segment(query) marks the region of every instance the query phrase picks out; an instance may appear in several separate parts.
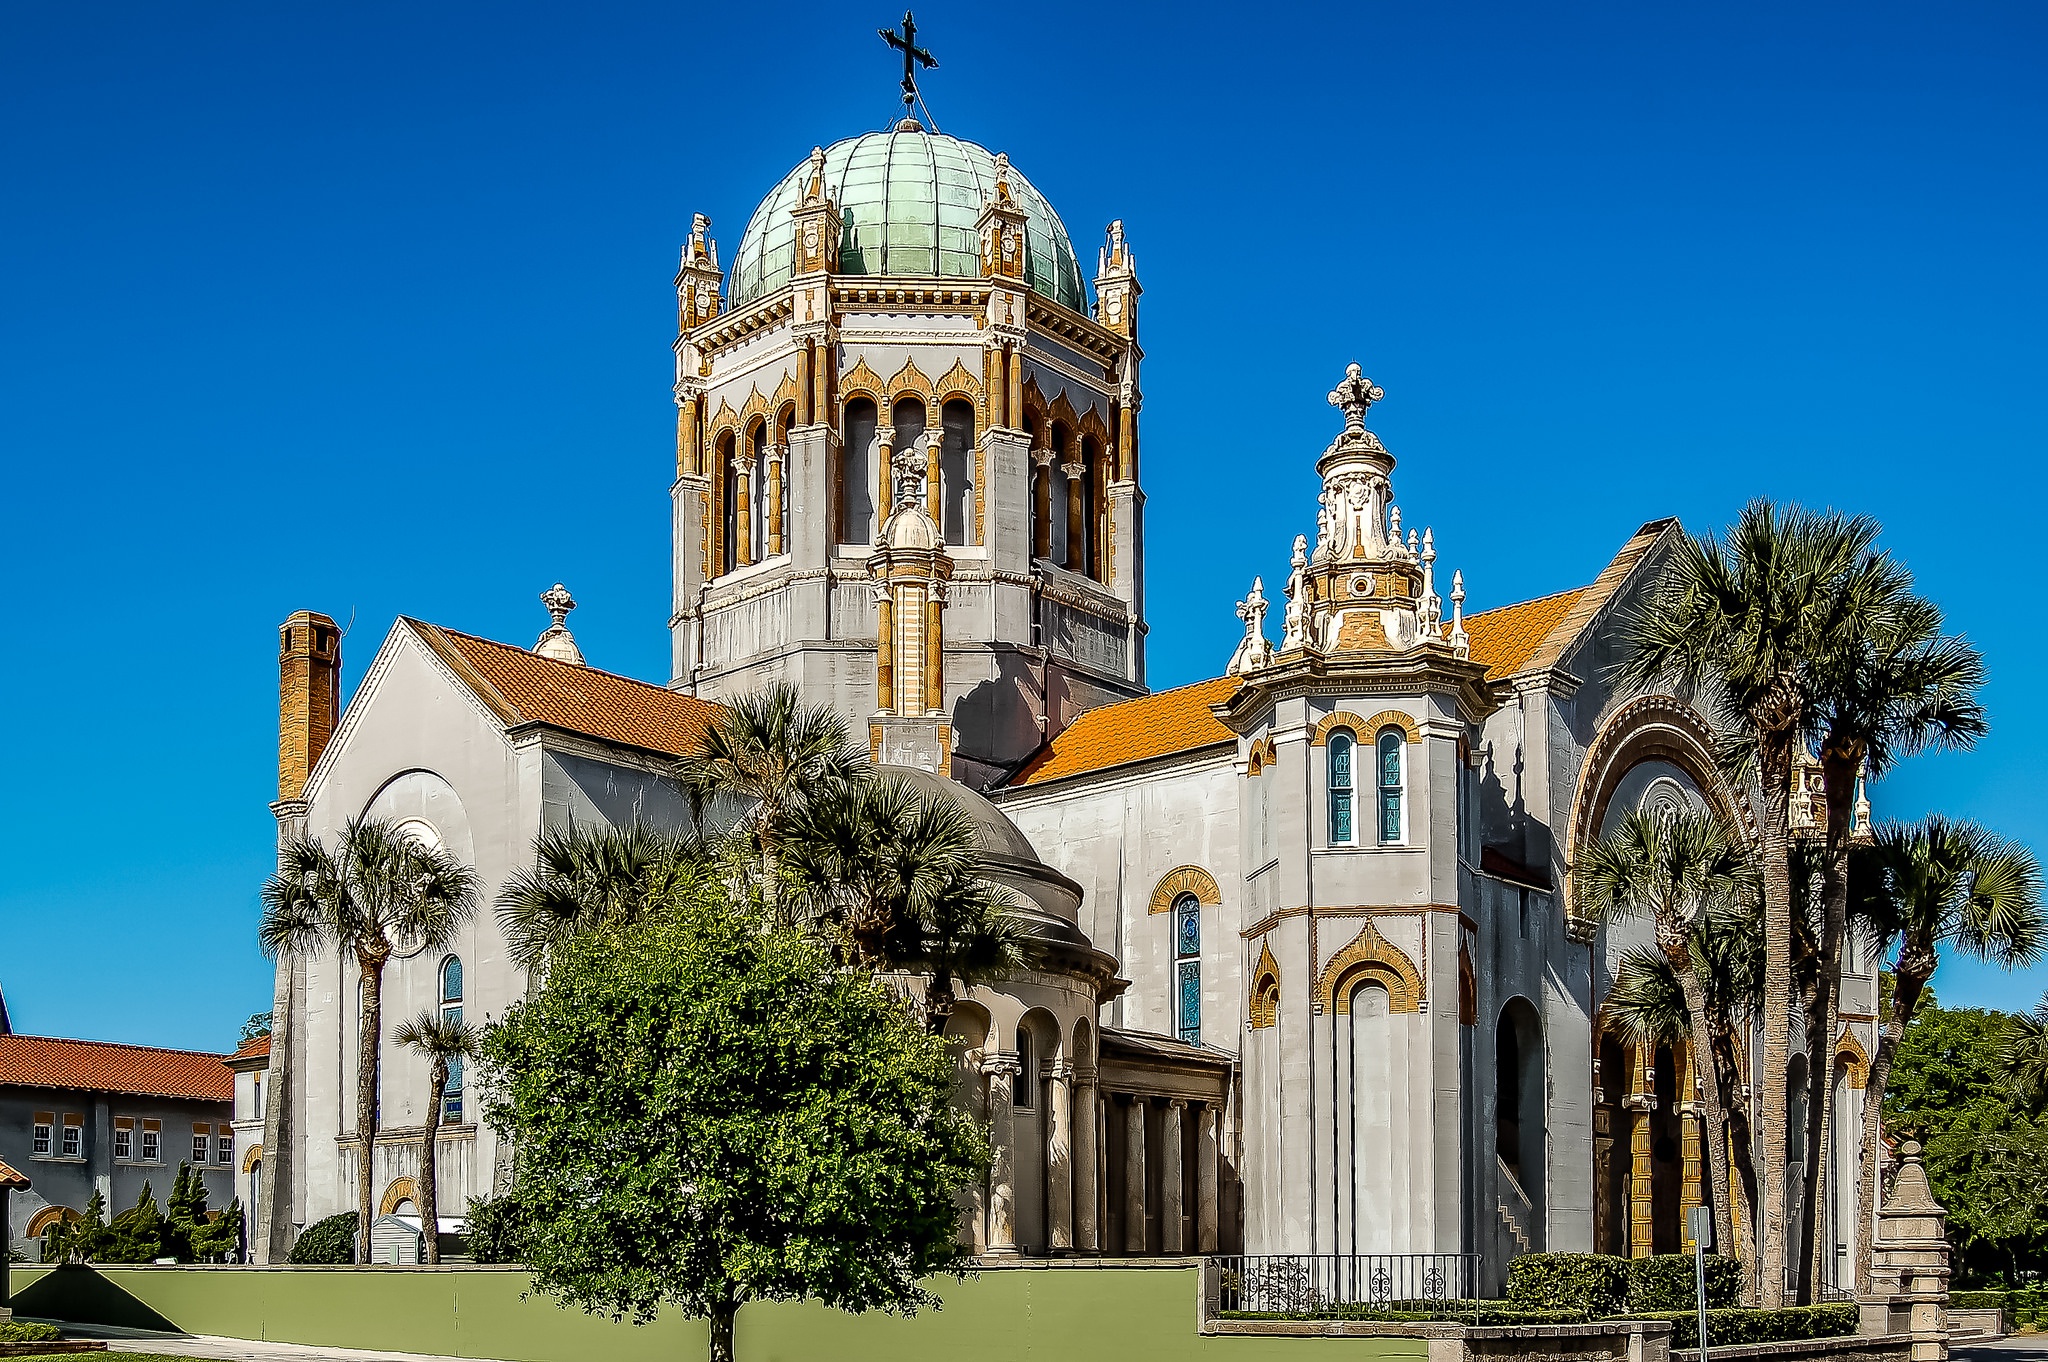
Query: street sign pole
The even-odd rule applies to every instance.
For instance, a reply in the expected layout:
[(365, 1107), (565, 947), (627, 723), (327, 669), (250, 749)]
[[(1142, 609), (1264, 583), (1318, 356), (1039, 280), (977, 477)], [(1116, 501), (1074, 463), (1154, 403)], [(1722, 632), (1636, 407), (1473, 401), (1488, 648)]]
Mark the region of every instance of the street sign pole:
[(1696, 1278), (1696, 1301), (1700, 1362), (1708, 1362), (1707, 1310), (1704, 1262), (1706, 1249), (1712, 1245), (1712, 1215), (1707, 1205), (1690, 1207), (1688, 1214), (1688, 1229), (1694, 1243)]

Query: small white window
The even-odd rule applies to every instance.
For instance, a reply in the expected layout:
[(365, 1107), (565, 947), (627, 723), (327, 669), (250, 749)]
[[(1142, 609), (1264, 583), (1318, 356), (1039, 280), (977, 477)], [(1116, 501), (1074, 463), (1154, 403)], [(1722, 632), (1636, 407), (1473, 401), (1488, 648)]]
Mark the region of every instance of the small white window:
[(113, 1157), (117, 1160), (126, 1161), (132, 1159), (133, 1139), (133, 1130), (132, 1123), (117, 1122), (114, 1131), (114, 1144)]
[(192, 1151), (191, 1162), (195, 1164), (204, 1164), (208, 1162), (211, 1154), (211, 1129), (203, 1125), (194, 1127), (192, 1138)]
[(217, 1127), (218, 1133), (216, 1139), (216, 1161), (223, 1166), (231, 1166), (234, 1158), (234, 1139), (232, 1129), (225, 1126)]
[(73, 1115), (67, 1114), (63, 1121), (61, 1151), (62, 1157), (75, 1159), (82, 1157), (82, 1115)]
[(159, 1163), (162, 1158), (160, 1130), (146, 1128), (142, 1131), (140, 1161), (146, 1163)]
[(32, 1152), (35, 1156), (48, 1157), (52, 1155), (53, 1123), (50, 1117), (39, 1116), (32, 1125)]

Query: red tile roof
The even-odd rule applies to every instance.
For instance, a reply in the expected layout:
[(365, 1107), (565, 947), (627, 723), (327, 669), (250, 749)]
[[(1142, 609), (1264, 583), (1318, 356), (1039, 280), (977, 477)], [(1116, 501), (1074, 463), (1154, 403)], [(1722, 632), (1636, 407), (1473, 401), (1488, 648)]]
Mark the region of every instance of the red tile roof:
[(225, 1102), (233, 1100), (233, 1075), (223, 1055), (88, 1041), (16, 1035), (0, 1036), (0, 1086), (35, 1087)]
[(406, 621), (508, 727), (534, 722), (608, 741), (676, 757), (694, 749), (698, 738), (717, 711), (713, 704), (659, 686), (591, 668), (557, 661), (523, 649), (413, 620)]
[(258, 1059), (268, 1059), (271, 1047), (271, 1036), (269, 1031), (243, 1041), (229, 1058), (229, 1063), (234, 1064), (240, 1061)]
[(1486, 664), (1489, 681), (1513, 675), (1528, 663), (1588, 589), (1578, 588), (1472, 615), (1465, 620), (1472, 659)]
[(1020, 769), (1011, 786), (1040, 784), (1070, 776), (1234, 741), (1234, 734), (1211, 714), (1210, 707), (1227, 699), (1237, 689), (1237, 679), (1227, 676), (1092, 709), (1081, 715)]
[(28, 1179), (0, 1160), (0, 1190), (24, 1190), (30, 1187)]

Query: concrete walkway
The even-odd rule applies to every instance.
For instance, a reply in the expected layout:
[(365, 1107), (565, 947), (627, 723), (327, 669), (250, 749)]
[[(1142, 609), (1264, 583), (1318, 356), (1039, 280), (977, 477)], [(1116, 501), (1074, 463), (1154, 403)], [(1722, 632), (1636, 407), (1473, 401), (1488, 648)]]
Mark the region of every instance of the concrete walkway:
[(1959, 1343), (1951, 1347), (1951, 1362), (2048, 1362), (2048, 1334), (2010, 1335), (2002, 1340), (1979, 1343)]
[(110, 1354), (141, 1353), (216, 1360), (220, 1362), (494, 1362), (490, 1359), (455, 1358), (442, 1355), (349, 1349), (205, 1336), (157, 1333), (147, 1331), (65, 1324), (65, 1331), (75, 1337), (108, 1339)]

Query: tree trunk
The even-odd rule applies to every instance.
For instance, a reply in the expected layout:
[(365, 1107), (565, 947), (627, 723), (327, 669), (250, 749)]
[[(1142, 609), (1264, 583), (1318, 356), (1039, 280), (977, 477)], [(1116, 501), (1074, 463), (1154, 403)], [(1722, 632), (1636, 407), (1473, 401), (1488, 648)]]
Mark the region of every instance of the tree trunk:
[(424, 1244), (423, 1261), (428, 1264), (438, 1264), (440, 1260), (438, 1228), (437, 1140), (449, 1069), (446, 1057), (437, 1055), (431, 1067), (430, 1086), (430, 1101), (425, 1123), (420, 1176), (417, 1190)]
[(359, 952), (362, 989), (362, 1014), (360, 1020), (356, 1119), (358, 1142), (357, 1207), (359, 1215), (355, 1261), (360, 1264), (370, 1262), (372, 1218), (374, 1204), (374, 1147), (378, 1122), (377, 1095), (381, 1046), (381, 976), (385, 958), (382, 953)]
[(1760, 818), (1764, 905), (1763, 1034), (1756, 1117), (1761, 1135), (1760, 1204), (1757, 1209), (1760, 1269), (1759, 1304), (1766, 1309), (1783, 1305), (1786, 1280), (1786, 1103), (1792, 985), (1793, 911), (1790, 877), (1788, 814), (1792, 737), (1789, 729), (1760, 728), (1757, 737), (1762, 810)]
[(1737, 1256), (1734, 1243), (1734, 1222), (1729, 1201), (1730, 1177), (1727, 1135), (1727, 1115), (1721, 1099), (1719, 1073), (1701, 1073), (1702, 1064), (1715, 1068), (1704, 991), (1693, 968), (1689, 946), (1681, 936), (1681, 944), (1675, 954), (1666, 949), (1685, 1000), (1691, 1030), (1694, 1072), (1705, 1080), (1699, 1086), (1711, 1183), (1710, 1205), (1713, 1217), (1716, 1251)]
[(1835, 1048), (1839, 1029), (1841, 973), (1846, 952), (1849, 890), (1848, 875), (1856, 780), (1863, 763), (1862, 749), (1829, 744), (1822, 753), (1827, 825), (1822, 871), (1823, 911), (1819, 943), (1819, 976), (1814, 1017), (1819, 1023), (1820, 1045), (1809, 1049), (1808, 1165), (1802, 1221), (1804, 1240), (1809, 1248), (1802, 1301), (1817, 1301), (1819, 1288), (1827, 1278), (1828, 1247), (1821, 1233), (1832, 1165)]
[(712, 1305), (709, 1317), (709, 1362), (735, 1362), (734, 1340), (736, 1317), (736, 1306), (727, 1302)]
[(1869, 1289), (1879, 1171), (1882, 1101), (1900, 1041), (1932, 973), (1935, 956), (1931, 949), (1923, 953), (1901, 949), (1889, 1016), (1884, 1019), (1866, 1079), (1863, 1120), (1863, 1137), (1857, 1193), (1857, 1223), (1855, 1231), (1856, 1282), (1859, 1293)]
[(788, 925), (782, 921), (776, 881), (777, 867), (776, 857), (765, 824), (761, 830), (761, 845), (762, 905), (766, 920), (773, 926), (780, 927)]
[(934, 974), (926, 990), (926, 1022), (929, 1035), (940, 1035), (944, 1033), (956, 1004), (956, 997), (951, 976), (943, 971)]
[(1733, 1162), (1733, 1180), (1731, 1186), (1731, 1216), (1740, 1226), (1731, 1245), (1744, 1267), (1743, 1301), (1754, 1305), (1756, 1290), (1756, 1186), (1752, 1156), (1753, 1132), (1742, 1091), (1742, 1073), (1736, 1056), (1737, 1035), (1725, 1017), (1717, 1017), (1718, 1029), (1713, 1032), (1713, 1055), (1727, 1129), (1726, 1144)]

